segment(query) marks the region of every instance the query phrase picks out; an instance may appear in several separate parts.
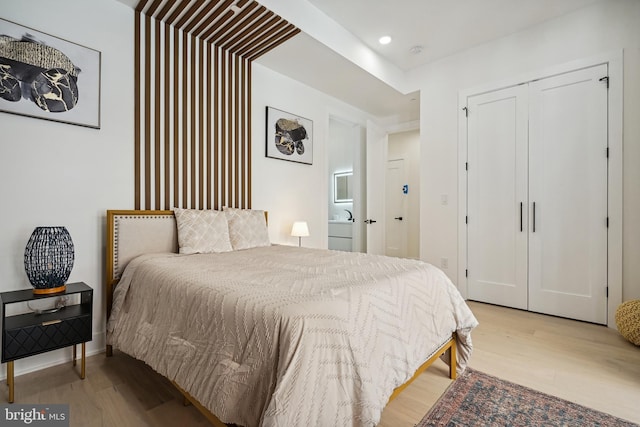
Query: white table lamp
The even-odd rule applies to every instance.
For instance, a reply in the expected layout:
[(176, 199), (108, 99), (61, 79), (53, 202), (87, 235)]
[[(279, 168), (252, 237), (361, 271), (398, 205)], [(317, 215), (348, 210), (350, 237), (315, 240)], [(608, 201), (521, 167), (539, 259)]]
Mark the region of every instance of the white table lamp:
[(301, 237), (307, 237), (309, 236), (309, 232), (307, 224), (307, 222), (303, 221), (298, 221), (293, 224), (291, 232), (291, 236), (298, 237), (299, 241), (299, 248), (301, 245)]

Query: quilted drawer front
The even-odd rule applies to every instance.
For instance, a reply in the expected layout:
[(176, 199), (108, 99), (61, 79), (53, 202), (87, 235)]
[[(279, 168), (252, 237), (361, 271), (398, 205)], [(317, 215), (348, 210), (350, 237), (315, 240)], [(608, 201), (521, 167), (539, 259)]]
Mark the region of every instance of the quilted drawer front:
[(87, 315), (63, 320), (58, 323), (54, 323), (45, 325), (40, 324), (11, 329), (6, 330), (3, 339), (3, 361), (16, 359), (37, 354), (44, 352), (77, 344), (91, 340), (91, 316)]

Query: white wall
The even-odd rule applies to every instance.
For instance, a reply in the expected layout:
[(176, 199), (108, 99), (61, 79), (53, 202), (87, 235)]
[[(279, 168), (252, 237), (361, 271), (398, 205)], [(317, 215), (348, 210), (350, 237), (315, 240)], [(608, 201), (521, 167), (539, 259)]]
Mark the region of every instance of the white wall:
[[(607, 0), (493, 42), (485, 44), (412, 71), (412, 77), (421, 80), (421, 157), (422, 163), (421, 188), (421, 258), (435, 264), (444, 256), (450, 259), (448, 274), (456, 282), (458, 241), (457, 230), (457, 180), (459, 163), (457, 157), (459, 105), (458, 96), (460, 91), (612, 51), (624, 50), (624, 126), (623, 259), (623, 300), (640, 298), (640, 221), (640, 121), (636, 119), (640, 106), (640, 5), (637, 0)], [(448, 206), (441, 205), (440, 196), (447, 193), (450, 202)]]
[[(269, 230), (272, 243), (297, 245), (297, 239), (290, 236), (291, 226), (295, 220), (306, 220), (309, 226), (310, 236), (302, 239), (302, 245), (308, 247), (327, 248), (328, 221), (327, 204), (329, 187), (328, 170), (328, 128), (330, 116), (339, 117), (351, 122), (363, 125), (368, 117), (365, 113), (294, 80), (254, 63), (252, 74), (252, 208), (269, 210)], [(265, 157), (265, 106), (270, 106), (313, 120), (313, 164), (309, 165), (279, 160)]]
[(407, 256), (411, 258), (419, 258), (420, 252), (419, 244), (420, 228), (420, 133), (418, 130), (390, 134), (388, 138), (388, 160), (400, 159), (404, 159), (408, 179), (409, 191), (407, 195), (407, 216), (406, 218), (408, 231), (407, 248), (408, 251)]
[[(93, 341), (88, 344), (88, 354), (104, 350), (105, 311), (103, 299), (105, 246), (105, 210), (109, 208), (133, 208), (133, 10), (118, 2), (101, 0), (58, 0), (53, 7), (51, 0), (0, 0), (0, 17), (73, 42), (102, 51), (101, 98), (101, 130), (92, 129), (0, 112), (0, 198), (2, 205), (0, 212), (0, 291), (31, 288), (24, 270), (23, 258), (25, 246), (34, 228), (41, 225), (62, 225), (68, 228), (75, 245), (75, 263), (69, 282), (84, 281), (94, 289)], [(72, 352), (70, 348), (15, 361), (16, 374), (69, 360)], [(3, 368), (0, 375), (6, 375)]]

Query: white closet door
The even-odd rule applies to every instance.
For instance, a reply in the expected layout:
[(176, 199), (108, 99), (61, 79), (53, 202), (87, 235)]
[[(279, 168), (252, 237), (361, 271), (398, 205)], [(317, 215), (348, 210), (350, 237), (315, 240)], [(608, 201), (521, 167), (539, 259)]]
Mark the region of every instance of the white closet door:
[(603, 324), (607, 321), (606, 289), (607, 285), (607, 230), (606, 226), (607, 208), (607, 87), (599, 79), (607, 75), (607, 65), (586, 69), (530, 83), (529, 190), (530, 234), (529, 239), (529, 310)]
[(468, 211), (467, 240), (468, 291), (470, 299), (523, 309), (527, 308), (527, 137), (527, 85), (509, 88), (468, 98)]

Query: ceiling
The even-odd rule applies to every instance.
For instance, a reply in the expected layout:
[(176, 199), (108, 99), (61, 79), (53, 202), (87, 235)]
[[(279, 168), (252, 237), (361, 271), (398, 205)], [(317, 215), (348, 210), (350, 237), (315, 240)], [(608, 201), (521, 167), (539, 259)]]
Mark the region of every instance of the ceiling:
[[(433, 0), (307, 0), (312, 4), (352, 33), (366, 45), (405, 71), (428, 62), (451, 55), (477, 45), (505, 36), (594, 3), (599, 0), (455, 0), (451, 1)], [(392, 42), (385, 46), (379, 44), (378, 39), (384, 35), (392, 36)], [(409, 50), (414, 46), (422, 46), (422, 51), (416, 55)]]
[[(406, 71), (484, 43), (521, 31), (527, 28), (587, 6), (602, 0), (455, 0), (446, 2), (441, 0), (295, 0), (305, 3), (335, 22), (352, 34), (365, 47), (376, 53), (402, 72)], [(403, 121), (417, 120), (419, 116), (419, 92), (404, 94), (387, 85), (364, 69), (333, 50), (322, 40), (316, 40), (305, 33), (305, 28), (292, 15), (284, 17), (302, 29), (301, 33), (256, 61), (274, 70), (307, 84), (377, 116), (397, 116)], [(382, 35), (392, 36), (392, 43), (383, 46), (377, 42)], [(422, 46), (420, 53), (415, 54), (410, 51), (413, 46)]]

